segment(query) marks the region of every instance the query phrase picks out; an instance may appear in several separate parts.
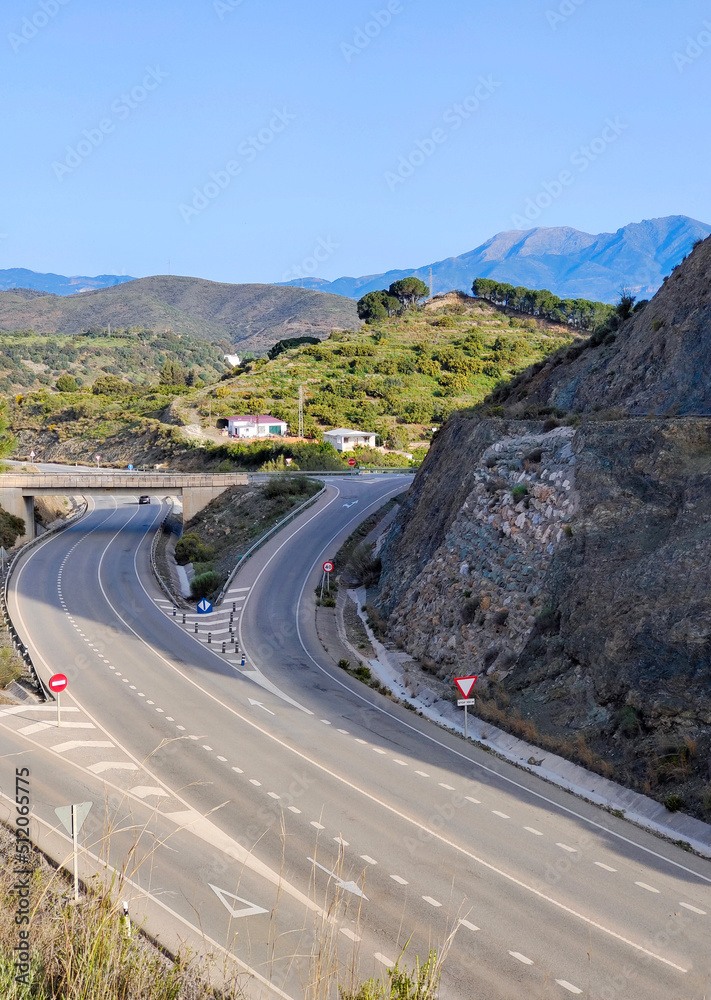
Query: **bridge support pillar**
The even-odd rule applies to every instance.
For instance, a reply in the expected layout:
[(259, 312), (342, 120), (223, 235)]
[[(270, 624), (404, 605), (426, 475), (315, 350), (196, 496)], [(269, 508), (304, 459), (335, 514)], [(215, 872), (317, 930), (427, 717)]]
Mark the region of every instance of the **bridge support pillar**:
[(34, 496), (23, 496), (22, 488), (0, 487), (0, 506), (9, 513), (23, 519), (25, 523), (25, 532), (17, 538), (16, 545), (35, 539)]
[(224, 492), (227, 487), (223, 486), (219, 487), (186, 487), (182, 489), (183, 512), (183, 525), (187, 524), (194, 516), (207, 506), (210, 501), (217, 498)]

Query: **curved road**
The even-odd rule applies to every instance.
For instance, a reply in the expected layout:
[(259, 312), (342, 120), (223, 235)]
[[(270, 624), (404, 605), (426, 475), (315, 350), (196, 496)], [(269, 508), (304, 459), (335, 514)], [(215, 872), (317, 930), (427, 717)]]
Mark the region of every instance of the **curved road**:
[[(150, 575), (150, 541), (165, 508), (106, 499), (81, 521), (25, 554), (11, 579), (10, 611), (45, 678), (59, 669), (71, 677), (59, 731), (51, 710), (0, 711), (0, 749), (5, 758), (31, 766), (36, 836), (61, 856), (69, 850), (52, 810), (71, 801), (94, 801), (84, 832), (84, 871), (95, 871), (99, 856), (124, 873), (132, 914), (170, 945), (182, 940), (233, 960), (250, 981), (250, 996), (307, 996), (317, 968), (335, 967), (344, 985), (356, 966), (361, 975), (379, 974), (402, 953), (409, 964), (456, 931), (444, 968), (442, 998), (566, 997), (697, 998), (708, 996), (711, 865), (482, 752), (375, 693), (333, 666), (315, 634), (313, 600), (322, 562), (369, 512), (408, 484), (407, 477), (364, 476), (329, 481), (326, 496), (263, 548), (238, 575), (222, 608), (207, 619), (196, 614), (176, 617)], [(230, 612), (246, 665), (230, 642)]]

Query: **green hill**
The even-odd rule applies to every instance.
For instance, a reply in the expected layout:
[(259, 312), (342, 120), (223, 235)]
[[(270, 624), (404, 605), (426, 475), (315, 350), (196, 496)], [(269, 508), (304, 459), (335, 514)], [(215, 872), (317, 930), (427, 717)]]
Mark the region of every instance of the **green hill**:
[(276, 341), (291, 336), (326, 336), (334, 329), (359, 326), (355, 303), (341, 296), (304, 289), (255, 284), (228, 284), (187, 277), (155, 276), (70, 296), (40, 295), (29, 297), (20, 290), (0, 292), (0, 328), (7, 330), (31, 329), (40, 334), (76, 334), (92, 327), (141, 327), (197, 337), (213, 341), (225, 340), (238, 350), (265, 351)]

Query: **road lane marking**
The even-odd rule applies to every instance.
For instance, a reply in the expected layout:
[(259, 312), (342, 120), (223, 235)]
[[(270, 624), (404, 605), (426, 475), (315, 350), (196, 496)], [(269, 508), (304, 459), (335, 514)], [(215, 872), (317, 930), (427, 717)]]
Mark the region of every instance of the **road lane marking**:
[[(25, 712), (43, 712), (56, 714), (56, 705), (18, 705), (14, 706), (0, 708), (0, 716), (15, 715), (21, 714)], [(81, 710), (77, 707), (71, 706), (66, 707), (62, 706), (62, 714), (68, 712), (77, 713)]]
[(452, 786), (448, 784), (443, 782), (438, 782), (439, 786), (445, 789), (445, 790), (454, 791), (454, 786)]
[(568, 845), (564, 844), (565, 843), (556, 842), (556, 846), (557, 846), (566, 851), (570, 853), (577, 853), (577, 849)]
[(442, 906), (441, 902), (437, 901), (437, 900), (430, 896), (422, 895), (422, 899), (433, 907), (438, 908)]
[(67, 752), (79, 748), (114, 748), (115, 744), (110, 741), (69, 741), (54, 745), (52, 748), (55, 752), (60, 753)]
[(492, 810), (492, 814), (493, 814), (501, 818), (506, 820), (510, 819), (510, 816), (500, 811), (496, 810)]
[(326, 827), (316, 821), (311, 821), (310, 825), (316, 829), (319, 830), (324, 830), (325, 828)]
[(605, 871), (613, 873), (618, 870), (604, 863), (596, 861), (594, 864)]
[(348, 731), (344, 729), (338, 729), (337, 731), (342, 734), (347, 735), (349, 735), (349, 731)]
[(383, 755), (387, 753), (387, 751), (381, 748), (376, 747), (372, 747), (373, 751), (379, 754)]
[(296, 807), (292, 805), (287, 808), (295, 814), (301, 814), (301, 810)]
[(367, 855), (361, 855), (361, 859), (365, 861), (367, 864), (376, 865), (379, 863), (376, 860), (371, 857)]
[(363, 745), (367, 745), (367, 741), (363, 739), (359, 738), (356, 738), (355, 741), (356, 742)]
[[(40, 721), (24, 727), (18, 730), (19, 734), (27, 736), (50, 729), (57, 729), (57, 724), (53, 719), (46, 721)], [(65, 722), (61, 724), (61, 729), (95, 729), (94, 723), (82, 722)]]
[(408, 766), (407, 762), (398, 759), (394, 759), (393, 763), (400, 766)]
[(349, 842), (345, 841), (341, 836), (338, 836), (333, 838), (334, 841), (340, 845), (340, 846), (345, 847), (349, 846)]
[(690, 904), (681, 901), (680, 905), (686, 909), (690, 910), (690, 911), (700, 915), (707, 915), (706, 911), (699, 908)]
[(227, 762), (227, 758), (223, 756), (218, 755), (217, 758), (220, 762)]
[(520, 962), (526, 965), (533, 965), (534, 963), (531, 959), (524, 955), (518, 952), (513, 951), (509, 951), (508, 954)]
[(268, 792), (268, 796), (272, 798), (277, 800), (280, 799), (280, 795), (274, 792)]
[(250, 783), (257, 787), (260, 787), (262, 783), (256, 779), (252, 778), (254, 779), (249, 779)]
[(429, 778), (430, 776), (428, 773), (420, 770), (416, 770), (415, 772), (416, 774), (425, 778)]
[(142, 799), (144, 799), (149, 796), (165, 797), (169, 797), (169, 793), (157, 786), (136, 786), (131, 788), (131, 793)]
[(652, 893), (659, 894), (660, 890), (657, 889), (646, 883), (640, 881), (636, 881), (635, 884), (640, 887)]
[(408, 881), (397, 875), (390, 875), (390, 878), (400, 885), (404, 886), (409, 884)]
[(239, 774), (243, 774), (244, 773), (243, 770), (238, 767), (234, 766), (233, 765), (232, 770)]
[(555, 980), (557, 984), (565, 989), (570, 992), (579, 995), (583, 991), (567, 981), (563, 980)]
[(465, 799), (470, 802), (474, 804), (481, 804), (481, 801), (471, 796), (465, 796)]
[(209, 752), (212, 752), (213, 748), (208, 745), (202, 745), (202, 748)]
[(379, 962), (384, 965), (388, 968), (394, 968), (395, 962), (391, 959), (379, 952), (374, 953), (374, 958)]
[(360, 942), (361, 938), (348, 928), (341, 928), (339, 932), (350, 940), (355, 943)]
[(92, 771), (95, 774), (101, 774), (108, 770), (119, 770), (138, 771), (138, 766), (131, 762), (117, 762), (105, 761), (88, 766), (88, 770)]
[(321, 719), (323, 720), (319, 720), (325, 725), (329, 725), (329, 727), (332, 723), (329, 720)]
[(524, 829), (525, 830), (530, 833), (537, 836), (543, 836), (542, 832), (536, 829), (529, 826), (525, 826)]
[(469, 921), (465, 919), (460, 919), (459, 924), (465, 927), (474, 932), (478, 931), (481, 929)]

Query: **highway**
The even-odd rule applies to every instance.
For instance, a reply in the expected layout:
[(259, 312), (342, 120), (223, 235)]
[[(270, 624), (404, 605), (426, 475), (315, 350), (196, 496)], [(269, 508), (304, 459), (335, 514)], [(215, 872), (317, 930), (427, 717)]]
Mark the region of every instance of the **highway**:
[[(169, 945), (182, 941), (238, 964), (251, 996), (316, 997), (319, 974), (333, 967), (344, 986), (356, 967), (360, 976), (379, 975), (401, 955), (409, 965), (454, 934), (444, 967), (441, 998), (584, 997), (627, 1000), (702, 1000), (711, 988), (711, 864), (662, 841), (435, 727), (332, 666), (315, 632), (313, 597), (323, 563), (366, 515), (409, 484), (408, 477), (362, 476), (328, 481), (326, 495), (260, 550), (238, 574), (221, 609), (206, 617), (190, 613), (184, 625), (150, 575), (150, 542), (166, 508), (119, 498), (91, 501), (87, 517), (28, 551), (11, 577), (9, 609), (45, 680), (58, 669), (70, 676), (58, 731), (51, 707), (0, 710), (3, 794), (19, 761), (32, 768), (34, 834), (60, 857), (70, 851), (53, 809), (69, 802), (94, 801), (83, 835), (85, 871), (96, 871), (96, 859), (126, 873), (123, 893), (134, 916)], [(230, 642), (230, 615), (247, 664)]]

